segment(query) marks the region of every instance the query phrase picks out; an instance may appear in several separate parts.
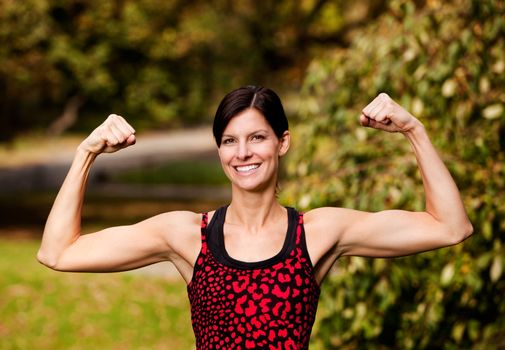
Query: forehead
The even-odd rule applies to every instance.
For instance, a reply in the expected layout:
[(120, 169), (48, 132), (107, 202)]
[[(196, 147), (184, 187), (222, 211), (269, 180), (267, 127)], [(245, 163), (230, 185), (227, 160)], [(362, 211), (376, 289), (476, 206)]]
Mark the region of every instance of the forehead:
[(224, 134), (233, 134), (249, 132), (254, 131), (261, 129), (271, 131), (273, 131), (271, 127), (266, 119), (261, 112), (253, 108), (250, 108), (243, 111), (232, 118), (224, 130)]

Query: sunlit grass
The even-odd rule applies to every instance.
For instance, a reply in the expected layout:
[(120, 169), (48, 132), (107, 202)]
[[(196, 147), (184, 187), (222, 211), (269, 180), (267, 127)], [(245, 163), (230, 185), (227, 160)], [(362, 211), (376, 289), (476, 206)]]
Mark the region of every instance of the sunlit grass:
[(120, 273), (110, 274), (83, 274), (54, 272), (40, 265), (35, 259), (38, 242), (25, 240), (0, 240), (0, 349), (192, 349), (194, 345), (185, 286), (183, 281), (168, 281), (164, 279)]

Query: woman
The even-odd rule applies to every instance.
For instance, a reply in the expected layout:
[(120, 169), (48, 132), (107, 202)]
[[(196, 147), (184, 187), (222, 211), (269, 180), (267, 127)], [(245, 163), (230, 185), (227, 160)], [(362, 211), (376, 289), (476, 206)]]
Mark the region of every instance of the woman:
[(392, 257), (412, 254), (460, 243), (472, 233), (472, 227), (465, 212), (457, 187), (430, 141), (421, 122), (385, 94), (381, 94), (362, 110), (360, 125), (390, 132), (401, 132), (411, 143), (422, 175), (426, 198), (426, 211), (420, 212), (393, 210), (371, 213), (342, 208), (316, 208), (302, 215), (292, 208), (285, 208), (277, 202), (276, 193), (279, 159), (287, 153), (291, 142), (287, 119), (278, 96), (270, 89), (248, 86), (232, 91), (223, 99), (216, 113), (213, 130), (222, 166), (231, 183), (232, 197), (230, 205), (202, 215), (190, 212), (167, 212), (130, 226), (112, 227), (92, 234), (80, 235), (81, 212), (87, 176), (94, 160), (99, 154), (113, 152), (135, 144), (135, 130), (120, 116), (112, 115), (83, 141), (77, 149), (74, 160), (48, 218), (38, 256), (40, 262), (55, 270), (108, 272), (128, 270), (162, 261), (171, 261), (187, 283), (196, 340), (198, 349), (244, 349), (257, 348), (280, 349), (307, 349), (316, 310), (320, 285), (333, 263), (341, 256)]

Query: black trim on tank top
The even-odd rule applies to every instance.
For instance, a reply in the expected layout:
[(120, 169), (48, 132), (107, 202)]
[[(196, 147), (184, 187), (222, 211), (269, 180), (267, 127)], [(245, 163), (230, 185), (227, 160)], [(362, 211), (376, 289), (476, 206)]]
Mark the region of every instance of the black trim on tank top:
[(288, 215), (288, 226), (283, 245), (280, 251), (270, 258), (265, 260), (250, 262), (241, 261), (233, 258), (228, 254), (225, 247), (223, 227), (228, 206), (224, 206), (217, 209), (206, 229), (207, 244), (211, 254), (215, 257), (217, 261), (226, 266), (241, 269), (259, 269), (269, 267), (287, 258), (291, 252), (296, 246), (296, 229), (298, 222), (298, 213), (294, 208), (286, 207)]
[(314, 265), (310, 256), (307, 245), (306, 240), (305, 229), (303, 223), (302, 223), (301, 227), (300, 242), (300, 246), (302, 250), (302, 252), (305, 256), (308, 261), (311, 268), (314, 268)]

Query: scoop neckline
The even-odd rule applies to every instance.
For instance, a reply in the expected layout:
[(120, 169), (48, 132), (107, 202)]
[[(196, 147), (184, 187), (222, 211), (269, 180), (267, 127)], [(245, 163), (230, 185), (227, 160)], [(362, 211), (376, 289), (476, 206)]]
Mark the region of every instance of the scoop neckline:
[(224, 239), (224, 224), (228, 205), (219, 209), (219, 213), (215, 213), (215, 214), (211, 221), (217, 220), (212, 224), (217, 225), (216, 230), (216, 247), (219, 251), (213, 254), (221, 263), (227, 266), (242, 269), (255, 269), (269, 267), (285, 259), (294, 247), (294, 224), (296, 221), (296, 214), (294, 209), (289, 207), (285, 207), (287, 210), (287, 217), (288, 223), (282, 247), (276, 254), (269, 258), (263, 260), (250, 262), (236, 259), (229, 255), (226, 249)]

